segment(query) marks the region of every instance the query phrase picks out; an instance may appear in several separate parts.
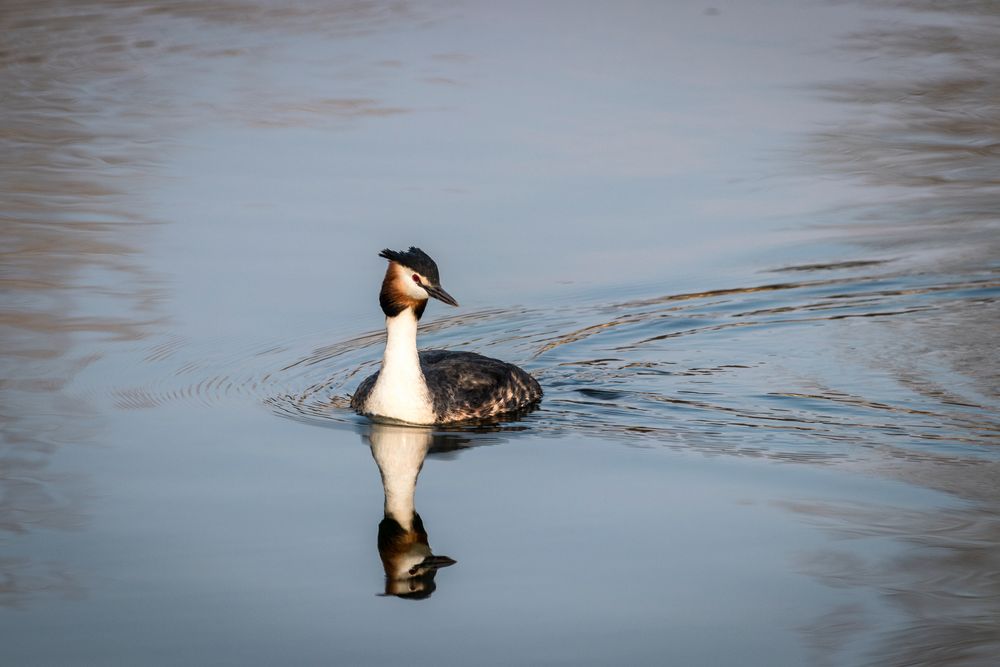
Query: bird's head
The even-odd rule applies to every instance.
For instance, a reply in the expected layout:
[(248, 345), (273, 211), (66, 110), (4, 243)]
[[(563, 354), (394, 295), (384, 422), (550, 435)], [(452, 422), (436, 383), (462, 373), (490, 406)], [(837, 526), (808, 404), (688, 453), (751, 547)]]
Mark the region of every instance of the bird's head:
[(458, 306), (458, 302), (441, 287), (438, 269), (434, 260), (419, 248), (411, 247), (406, 251), (395, 251), (387, 249), (380, 252), (379, 256), (387, 259), (389, 263), (380, 294), (380, 304), (387, 317), (394, 317), (407, 308), (413, 309), (418, 320), (422, 314), (429, 297), (433, 297), (449, 305)]

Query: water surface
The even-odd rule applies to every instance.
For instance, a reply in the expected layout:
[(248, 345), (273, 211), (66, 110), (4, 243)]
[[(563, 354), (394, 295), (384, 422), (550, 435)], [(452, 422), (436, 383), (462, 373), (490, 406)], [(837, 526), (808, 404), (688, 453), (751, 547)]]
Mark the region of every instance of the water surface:
[[(619, 4), (108, 2), (7, 3), (0, 13), (3, 373), (0, 466), (0, 654), (5, 664), (391, 664), (988, 664), (1000, 650), (1000, 493), (997, 129), (1000, 17), (993, 3)], [(540, 409), (505, 423), (445, 430), (382, 431), (346, 410), (347, 397), (381, 357), (380, 248), (413, 245), (429, 251), (461, 310), (431, 304), (421, 326), (421, 346), (473, 350), (519, 363), (537, 376), (547, 393)], [(412, 502), (422, 520), (400, 532), (403, 559), (445, 554), (457, 563), (393, 580), (384, 520)]]

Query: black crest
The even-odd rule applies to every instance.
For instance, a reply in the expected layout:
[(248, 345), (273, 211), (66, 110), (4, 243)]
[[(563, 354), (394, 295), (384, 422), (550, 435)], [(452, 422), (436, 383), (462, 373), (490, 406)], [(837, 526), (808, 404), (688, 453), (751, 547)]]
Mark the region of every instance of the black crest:
[(430, 280), (432, 284), (437, 285), (440, 283), (438, 268), (434, 260), (419, 248), (411, 246), (408, 251), (394, 251), (389, 249), (385, 249), (380, 252), (379, 256), (391, 261), (394, 261), (424, 276)]

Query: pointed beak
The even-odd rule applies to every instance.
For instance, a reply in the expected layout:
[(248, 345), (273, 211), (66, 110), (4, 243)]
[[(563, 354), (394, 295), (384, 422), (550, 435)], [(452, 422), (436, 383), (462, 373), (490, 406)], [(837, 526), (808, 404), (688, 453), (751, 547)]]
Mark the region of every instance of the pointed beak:
[(429, 295), (451, 306), (459, 306), (458, 302), (449, 294), (444, 289), (439, 286), (422, 285)]
[(415, 575), (422, 570), (427, 571), (435, 570), (450, 566), (458, 562), (448, 556), (430, 555), (420, 563), (409, 570), (411, 576)]

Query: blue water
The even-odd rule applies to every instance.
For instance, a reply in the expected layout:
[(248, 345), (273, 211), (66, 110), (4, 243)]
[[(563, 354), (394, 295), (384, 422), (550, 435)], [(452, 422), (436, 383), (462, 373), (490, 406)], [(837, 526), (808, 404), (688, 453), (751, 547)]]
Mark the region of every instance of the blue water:
[[(10, 2), (0, 11), (2, 310), (0, 485), (0, 661), (4, 664), (516, 664), (989, 665), (998, 652), (1000, 435), (996, 117), (1000, 18), (992, 3), (679, 4), (238, 2)], [(348, 396), (381, 359), (383, 319), (375, 300), (384, 268), (377, 251), (413, 245), (430, 252), (459, 311), (432, 302), (421, 324), (420, 346), (472, 350), (518, 363), (539, 378), (546, 395), (539, 409), (504, 422), (451, 429), (386, 430), (347, 410)], [(395, 580), (378, 540), (386, 493), (420, 474), (412, 500), (427, 535), (410, 546), (458, 561), (429, 574)]]

